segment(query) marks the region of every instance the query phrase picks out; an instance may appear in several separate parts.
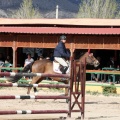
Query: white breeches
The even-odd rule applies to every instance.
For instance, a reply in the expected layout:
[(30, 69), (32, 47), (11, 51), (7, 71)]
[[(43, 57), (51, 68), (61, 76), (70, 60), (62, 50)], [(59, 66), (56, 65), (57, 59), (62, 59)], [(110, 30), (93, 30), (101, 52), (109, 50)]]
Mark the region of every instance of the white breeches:
[(62, 58), (58, 57), (53, 58), (58, 62), (63, 66), (69, 67), (68, 66), (68, 65), (66, 61)]

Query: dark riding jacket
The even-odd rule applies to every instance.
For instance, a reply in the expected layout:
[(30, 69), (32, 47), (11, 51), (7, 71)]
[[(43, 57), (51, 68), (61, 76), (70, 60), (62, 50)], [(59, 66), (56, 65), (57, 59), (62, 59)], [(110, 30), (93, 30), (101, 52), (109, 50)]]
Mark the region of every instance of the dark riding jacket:
[(54, 52), (53, 56), (56, 57), (65, 58), (69, 58), (70, 56), (70, 54), (67, 50), (64, 43), (61, 41), (60, 41), (54, 50)]

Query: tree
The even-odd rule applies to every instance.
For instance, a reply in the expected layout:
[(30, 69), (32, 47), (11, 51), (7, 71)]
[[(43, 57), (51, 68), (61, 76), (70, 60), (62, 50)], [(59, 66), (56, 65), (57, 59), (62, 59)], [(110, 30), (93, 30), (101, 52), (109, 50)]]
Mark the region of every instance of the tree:
[(12, 13), (12, 18), (20, 18), (20, 19), (24, 18), (28, 19), (35, 18), (40, 18), (41, 16), (38, 10), (34, 8), (33, 9), (32, 0), (23, 0), (22, 4), (21, 4), (19, 9), (16, 11)]
[(6, 12), (4, 10), (0, 9), (0, 18), (8, 18), (8, 16)]
[(115, 18), (120, 18), (120, 15), (119, 6), (116, 0), (82, 0), (80, 6), (79, 11), (77, 15), (78, 18), (112, 18), (110, 19)]

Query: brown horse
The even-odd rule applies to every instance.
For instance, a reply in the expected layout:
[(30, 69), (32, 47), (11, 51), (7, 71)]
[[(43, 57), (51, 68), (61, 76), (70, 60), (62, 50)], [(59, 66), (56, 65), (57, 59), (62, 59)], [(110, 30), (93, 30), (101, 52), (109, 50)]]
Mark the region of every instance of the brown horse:
[[(34, 73), (44, 73), (51, 74), (55, 74), (55, 72), (53, 70), (53, 62), (49, 61), (51, 60), (44, 59), (42, 60), (38, 60), (34, 62), (29, 64), (24, 68), (22, 72), (28, 72), (26, 71), (30, 70)], [(99, 64), (99, 63), (97, 59), (93, 56), (93, 53), (90, 53), (86, 52), (85, 54), (81, 56), (78, 60), (79, 61), (77, 62), (84, 61), (86, 57), (86, 62), (86, 63), (90, 65), (94, 65), (96, 68)], [(40, 82), (46, 78), (40, 77), (36, 76), (38, 77), (33, 77), (33, 80), (32, 78), (31, 84), (39, 83)], [(57, 77), (52, 78), (51, 76), (51, 79), (56, 81), (61, 82), (61, 78)], [(21, 78), (19, 76), (15, 76), (13, 81), (16, 82)], [(30, 94), (30, 91), (32, 87), (29, 87), (27, 93), (28, 94)], [(68, 93), (67, 88), (65, 91), (66, 96)], [(64, 83), (67, 84), (68, 82), (68, 80), (65, 80)], [(37, 90), (34, 86), (34, 92), (37, 92)], [(58, 74), (57, 72), (56, 74)]]

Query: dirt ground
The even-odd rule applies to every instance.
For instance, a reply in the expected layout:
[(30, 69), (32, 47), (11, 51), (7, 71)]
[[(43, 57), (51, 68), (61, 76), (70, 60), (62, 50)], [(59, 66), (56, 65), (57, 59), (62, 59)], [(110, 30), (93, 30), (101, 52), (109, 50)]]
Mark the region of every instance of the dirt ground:
[[(119, 120), (120, 118), (120, 97), (116, 97), (112, 96), (106, 97), (102, 95), (97, 96), (95, 95), (88, 95), (87, 93), (85, 100), (86, 98), (85, 109), (85, 120)], [(7, 100), (0, 100), (0, 110), (52, 110), (60, 110), (64, 109), (67, 110), (68, 106), (68, 104), (64, 101), (66, 100), (48, 100), (40, 99), (36, 101), (33, 99), (29, 99), (25, 100), (17, 99), (10, 100), (6, 99)], [(34, 114), (28, 114), (20, 115), (17, 114), (13, 115), (0, 115), (0, 120), (4, 120), (4, 119), (8, 120), (21, 119), (26, 120), (24, 119), (31, 120), (29, 119), (34, 120), (36, 119), (41, 120), (60, 120), (61, 117), (67, 117), (67, 115), (65, 114), (38, 114), (40, 115)], [(28, 88), (22, 88), (10, 87), (8, 88), (4, 88), (0, 89), (0, 95), (25, 95), (27, 90), (26, 89)], [(60, 95), (64, 93), (60, 92), (59, 92), (55, 90), (42, 89), (44, 90), (39, 90), (39, 94), (37, 95)], [(70, 118), (65, 118), (68, 120), (76, 120), (82, 114), (78, 113), (72, 113), (72, 117)], [(33, 91), (31, 91), (31, 95), (34, 95)]]

